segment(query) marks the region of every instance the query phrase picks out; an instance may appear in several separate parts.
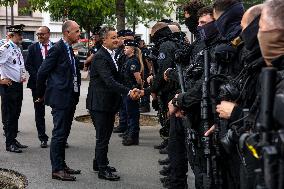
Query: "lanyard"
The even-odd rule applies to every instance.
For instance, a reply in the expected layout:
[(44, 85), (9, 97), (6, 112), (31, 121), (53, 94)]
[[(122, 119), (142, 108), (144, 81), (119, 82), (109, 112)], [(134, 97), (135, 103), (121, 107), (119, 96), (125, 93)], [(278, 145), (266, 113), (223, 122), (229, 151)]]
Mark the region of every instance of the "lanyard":
[(64, 41), (65, 46), (66, 46), (69, 57), (71, 64), (72, 72), (74, 77), (77, 76), (76, 72), (76, 68), (74, 56), (72, 47), (68, 45), (69, 44)]

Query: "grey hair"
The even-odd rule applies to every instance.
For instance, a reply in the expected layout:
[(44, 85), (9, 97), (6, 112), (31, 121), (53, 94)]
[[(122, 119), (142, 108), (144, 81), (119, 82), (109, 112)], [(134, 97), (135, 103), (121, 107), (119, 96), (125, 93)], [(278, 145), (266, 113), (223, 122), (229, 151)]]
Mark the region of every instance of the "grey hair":
[(111, 31), (115, 31), (117, 30), (113, 27), (109, 26), (104, 26), (106, 27), (101, 28), (99, 32), (99, 36), (100, 40), (106, 39), (105, 38), (109, 35), (107, 34)]
[(268, 18), (267, 18), (268, 20), (267, 21), (273, 25), (277, 29), (284, 29), (284, 19), (283, 21), (284, 15), (284, 1), (282, 0), (266, 0), (264, 4), (264, 10), (267, 11), (267, 14), (266, 14)]
[(62, 26), (62, 33), (63, 33), (69, 30), (70, 27), (74, 21), (72, 20), (68, 20), (64, 22)]

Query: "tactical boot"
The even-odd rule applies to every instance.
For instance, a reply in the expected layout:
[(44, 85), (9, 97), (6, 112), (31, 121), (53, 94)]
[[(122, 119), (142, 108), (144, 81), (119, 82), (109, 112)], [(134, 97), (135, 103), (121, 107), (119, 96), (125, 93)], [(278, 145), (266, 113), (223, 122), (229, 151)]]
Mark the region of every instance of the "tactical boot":
[(142, 108), (141, 106), (139, 110), (141, 114), (142, 113), (150, 112), (150, 106), (142, 106)]
[(166, 181), (162, 183), (163, 187), (166, 188), (170, 188), (170, 179), (166, 180), (164, 180)]
[(124, 139), (127, 138), (128, 134), (128, 132), (124, 132), (119, 134), (118, 135), (118, 136)]
[(170, 162), (170, 160), (167, 156), (167, 158), (163, 160), (159, 159), (158, 161), (159, 165), (168, 165)]
[(139, 138), (135, 138), (129, 137), (127, 139), (123, 140), (122, 144), (125, 146), (138, 145), (139, 145)]
[(166, 182), (170, 180), (169, 176), (164, 177), (160, 178), (161, 183), (162, 183)]
[(167, 139), (163, 141), (162, 140), (161, 144), (157, 145), (154, 145), (154, 149), (161, 149), (165, 148), (168, 144), (168, 140)]
[(125, 131), (125, 129), (119, 126), (118, 126), (113, 129), (113, 133), (124, 133)]
[(168, 154), (168, 147), (166, 147), (164, 148), (159, 150), (159, 153), (162, 154)]
[(171, 167), (169, 166), (165, 166), (162, 168), (163, 169), (159, 171), (160, 174), (164, 176), (169, 176)]

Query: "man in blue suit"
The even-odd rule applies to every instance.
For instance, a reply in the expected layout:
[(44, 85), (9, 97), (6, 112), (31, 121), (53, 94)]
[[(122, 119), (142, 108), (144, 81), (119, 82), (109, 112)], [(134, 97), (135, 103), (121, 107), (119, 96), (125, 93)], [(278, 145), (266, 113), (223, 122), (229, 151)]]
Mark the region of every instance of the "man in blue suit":
[(36, 128), (37, 128), (38, 133), (38, 137), (41, 142), (41, 145), (40, 143), (41, 148), (47, 148), (47, 145), (48, 137), (45, 132), (45, 107), (43, 102), (35, 102), (36, 100), (36, 86), (37, 72), (43, 61), (47, 57), (48, 51), (52, 46), (53, 45), (49, 39), (50, 37), (50, 30), (47, 26), (42, 26), (37, 30), (38, 42), (33, 44), (29, 46), (28, 50), (28, 54), (25, 63), (26, 70), (27, 70), (30, 76), (28, 82), (27, 87), (31, 89), (34, 103)]
[(69, 20), (62, 25), (63, 38), (56, 43), (50, 50), (46, 58), (38, 70), (36, 87), (38, 98), (36, 102), (40, 102), (44, 99), (45, 104), (52, 108), (52, 112), (54, 127), (52, 132), (52, 136), (50, 148), (50, 155), (52, 167), (52, 178), (54, 179), (68, 181), (75, 181), (76, 177), (70, 175), (73, 174), (80, 174), (81, 170), (73, 170), (66, 165), (65, 158), (65, 144), (70, 133), (73, 118), (77, 104), (79, 100), (81, 77), (78, 65), (78, 61), (75, 57), (71, 45), (78, 42), (80, 35), (80, 29), (78, 24), (75, 21)]

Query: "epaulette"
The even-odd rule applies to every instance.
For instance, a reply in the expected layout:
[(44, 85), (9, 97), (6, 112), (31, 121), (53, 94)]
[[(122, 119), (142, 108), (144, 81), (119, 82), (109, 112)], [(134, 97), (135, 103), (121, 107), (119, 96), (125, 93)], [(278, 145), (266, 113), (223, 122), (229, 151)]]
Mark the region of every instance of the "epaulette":
[(231, 41), (231, 45), (235, 48), (236, 48), (243, 42), (241, 38), (239, 37), (236, 38)]
[(2, 45), (0, 48), (1, 52), (2, 51), (6, 48), (8, 49), (10, 45), (6, 43), (7, 44)]

